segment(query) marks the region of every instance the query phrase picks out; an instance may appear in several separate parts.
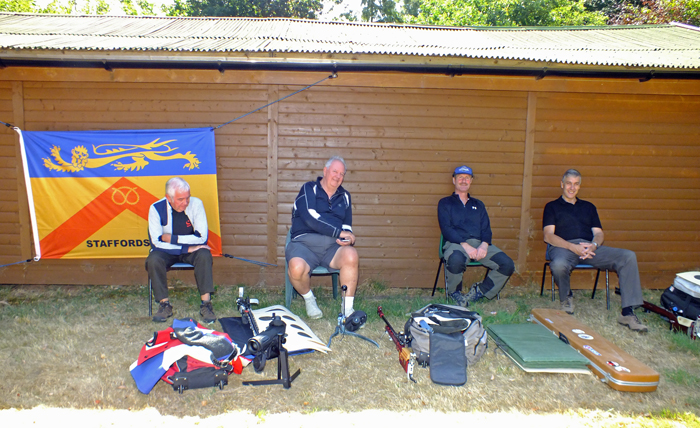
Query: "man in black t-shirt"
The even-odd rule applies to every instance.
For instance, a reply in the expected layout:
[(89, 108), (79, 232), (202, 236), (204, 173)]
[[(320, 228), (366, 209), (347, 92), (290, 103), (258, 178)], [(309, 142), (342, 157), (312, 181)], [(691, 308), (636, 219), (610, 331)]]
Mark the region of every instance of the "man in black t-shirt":
[(622, 312), (617, 321), (635, 331), (648, 331), (647, 327), (639, 321), (633, 311), (634, 308), (643, 304), (639, 272), (635, 253), (629, 250), (603, 246), (604, 236), (601, 223), (595, 206), (591, 203), (577, 198), (581, 183), (581, 175), (576, 169), (570, 169), (563, 175), (561, 184), (562, 196), (546, 205), (543, 216), (544, 241), (548, 244), (550, 266), (554, 280), (558, 287), (562, 310), (570, 314), (574, 314), (573, 297), (570, 287), (570, 273), (577, 264), (582, 263), (589, 264), (600, 269), (607, 269), (617, 272), (619, 279), (622, 308)]

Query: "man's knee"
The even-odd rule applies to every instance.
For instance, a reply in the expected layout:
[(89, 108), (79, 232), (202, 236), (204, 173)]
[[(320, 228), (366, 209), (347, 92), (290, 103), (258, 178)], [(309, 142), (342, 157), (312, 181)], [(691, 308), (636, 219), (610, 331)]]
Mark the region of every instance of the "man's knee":
[(467, 260), (468, 262), (466, 255), (460, 251), (453, 251), (448, 258), (446, 262), (446, 268), (450, 273), (455, 274), (460, 274), (464, 272), (466, 268)]
[(513, 260), (507, 255), (503, 252), (499, 252), (492, 257), (491, 260), (498, 265), (497, 273), (498, 272), (503, 275), (508, 277), (512, 275), (514, 271), (515, 266)]
[(206, 249), (200, 249), (195, 252), (194, 257), (194, 263), (192, 264), (197, 264), (202, 263), (206, 265), (213, 265), (213, 258), (210, 251)]
[(310, 269), (309, 265), (301, 258), (296, 257), (291, 259), (288, 263), (288, 274), (290, 278), (301, 279), (305, 275), (309, 276)]
[(624, 265), (628, 265), (632, 264), (636, 265), (637, 263), (636, 253), (634, 251), (628, 250), (626, 250), (626, 249), (622, 251), (622, 256), (621, 258)]
[(164, 257), (160, 257), (157, 253), (157, 251), (152, 251), (147, 257), (145, 264), (146, 270), (149, 272), (156, 272), (161, 270), (163, 271), (167, 270), (167, 262)]
[(562, 275), (566, 275), (566, 276), (570, 275), (572, 267), (563, 259), (555, 259), (550, 262), (550, 268), (553, 276), (557, 277)]
[(359, 266), (359, 256), (356, 249), (350, 246), (341, 247), (340, 267), (343, 268), (343, 267), (358, 268)]

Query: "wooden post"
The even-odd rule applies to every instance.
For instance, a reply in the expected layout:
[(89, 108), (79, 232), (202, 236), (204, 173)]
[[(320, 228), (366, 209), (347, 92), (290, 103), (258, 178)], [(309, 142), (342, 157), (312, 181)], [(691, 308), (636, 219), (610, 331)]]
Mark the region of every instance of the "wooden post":
[[(21, 257), (27, 259), (32, 257), (32, 230), (27, 197), (27, 191), (26, 184), (24, 180), (24, 172), (22, 162), (22, 155), (18, 136), (17, 139), (16, 149), (17, 191), (18, 210), (20, 226), (19, 230), (20, 248)], [(22, 81), (12, 81), (12, 87), (13, 121), (15, 126), (23, 130), (24, 128), (24, 94)]]
[(520, 227), (519, 234), (518, 255), (516, 266), (518, 272), (523, 273), (527, 271), (528, 244), (531, 228), (533, 227), (530, 212), (532, 188), (532, 176), (535, 140), (537, 97), (537, 93), (531, 92), (528, 95), (528, 106), (526, 124), (526, 132), (521, 199)]
[[(279, 113), (278, 102), (268, 107), (268, 121), (267, 125), (268, 137), (267, 172), (267, 263), (277, 263), (277, 249), (278, 233), (277, 229), (278, 221), (278, 125)], [(279, 85), (270, 85), (268, 89), (268, 102), (273, 102), (279, 98)]]

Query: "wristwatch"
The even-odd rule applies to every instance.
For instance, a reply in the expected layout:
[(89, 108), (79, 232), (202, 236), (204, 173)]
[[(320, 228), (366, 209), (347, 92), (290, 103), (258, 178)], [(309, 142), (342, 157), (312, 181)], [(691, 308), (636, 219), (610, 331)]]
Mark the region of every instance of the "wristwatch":
[(597, 249), (599, 246), (596, 242), (594, 242), (592, 243), (596, 246)]

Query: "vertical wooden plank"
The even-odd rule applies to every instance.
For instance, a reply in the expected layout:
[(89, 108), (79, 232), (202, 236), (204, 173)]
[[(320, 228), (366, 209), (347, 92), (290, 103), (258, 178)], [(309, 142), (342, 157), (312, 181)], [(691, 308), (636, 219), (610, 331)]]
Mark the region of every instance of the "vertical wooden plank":
[(535, 141), (537, 94), (531, 91), (528, 95), (528, 101), (526, 125), (526, 135), (525, 144), (522, 186), (519, 239), (517, 264), (517, 271), (523, 274), (527, 269), (527, 265), (528, 245), (531, 227), (535, 227), (532, 223), (530, 212), (532, 188), (532, 177)]
[[(21, 257), (29, 259), (32, 255), (31, 240), (32, 236), (26, 185), (24, 179), (24, 173), (21, 159), (22, 159), (21, 149), (19, 143), (19, 137), (16, 138), (17, 143), (15, 146), (16, 157), (18, 205), (20, 225), (19, 232)], [(14, 118), (13, 116), (14, 125), (23, 130), (24, 130), (24, 93), (22, 81), (14, 81), (12, 84), (12, 99)]]
[[(278, 136), (279, 104), (276, 103), (268, 107), (268, 118), (267, 129), (268, 144), (267, 167), (267, 263), (276, 263), (277, 257), (278, 189)], [(270, 85), (268, 89), (268, 102), (273, 102), (279, 98), (279, 85)]]

